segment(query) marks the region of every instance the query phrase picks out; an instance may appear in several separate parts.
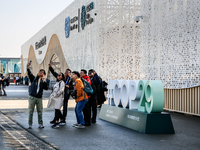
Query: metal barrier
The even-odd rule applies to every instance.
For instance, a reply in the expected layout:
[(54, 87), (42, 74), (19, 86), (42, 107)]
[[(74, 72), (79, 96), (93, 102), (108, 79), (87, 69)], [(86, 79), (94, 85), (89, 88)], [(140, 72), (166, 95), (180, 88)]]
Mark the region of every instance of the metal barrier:
[(170, 111), (183, 113), (198, 116), (200, 116), (200, 86), (196, 87), (195, 87), (183, 89), (164, 89), (165, 95), (165, 100), (164, 109)]

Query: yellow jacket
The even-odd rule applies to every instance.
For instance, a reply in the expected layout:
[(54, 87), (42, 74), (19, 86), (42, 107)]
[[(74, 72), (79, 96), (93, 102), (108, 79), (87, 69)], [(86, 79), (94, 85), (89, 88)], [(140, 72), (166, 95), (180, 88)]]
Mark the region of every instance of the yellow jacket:
[(77, 93), (77, 97), (79, 98), (75, 99), (76, 103), (83, 100), (88, 99), (88, 97), (86, 93), (85, 93), (83, 89), (84, 89), (84, 87), (83, 83), (80, 78), (79, 78), (75, 80), (75, 90)]

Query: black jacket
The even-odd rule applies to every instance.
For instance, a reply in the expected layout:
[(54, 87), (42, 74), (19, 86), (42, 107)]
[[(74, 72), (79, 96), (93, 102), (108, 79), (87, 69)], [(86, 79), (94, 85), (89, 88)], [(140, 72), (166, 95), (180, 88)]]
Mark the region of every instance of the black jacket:
[(90, 98), (91, 100), (95, 100), (96, 102), (97, 98), (97, 94), (96, 96), (97, 92), (97, 89), (93, 81), (91, 81), (91, 85), (93, 90), (93, 93)]
[(93, 81), (94, 85), (95, 83), (96, 88), (100, 85), (102, 81), (101, 80), (97, 74), (94, 74), (94, 77), (90, 80)]
[(43, 93), (43, 89), (48, 90), (48, 87), (46, 82), (43, 82), (42, 78), (40, 81), (40, 86), (38, 94), (37, 92), (37, 88), (39, 77), (40, 76), (36, 76), (36, 77), (31, 73), (30, 69), (27, 69), (29, 79), (30, 79), (31, 84), (29, 88), (29, 95), (37, 98), (42, 98)]
[[(69, 99), (70, 95), (71, 92), (69, 91), (72, 91), (74, 89), (73, 86), (73, 81), (70, 76), (69, 79), (64, 79), (65, 85), (69, 85), (68, 86), (70, 87), (68, 88), (65, 86), (64, 95), (65, 100), (66, 98)], [(52, 67), (49, 67), (50, 72), (51, 72), (56, 79), (57, 79), (58, 73), (56, 73)]]
[(106, 102), (105, 94), (104, 96), (104, 91), (102, 87), (103, 82), (102, 82), (100, 78), (96, 73), (93, 78), (90, 80), (95, 84), (96, 88), (96, 92), (97, 90), (96, 97), (99, 105), (100, 104), (102, 104), (105, 100)]

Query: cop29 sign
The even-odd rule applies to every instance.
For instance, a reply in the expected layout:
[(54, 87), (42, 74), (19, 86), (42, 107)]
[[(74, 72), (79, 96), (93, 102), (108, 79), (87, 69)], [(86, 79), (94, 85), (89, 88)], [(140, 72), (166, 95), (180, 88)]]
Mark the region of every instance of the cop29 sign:
[(131, 109), (129, 110), (136, 109), (141, 112), (154, 113), (158, 113), (163, 111), (164, 103), (164, 88), (162, 82), (159, 80), (149, 80), (151, 81), (145, 80), (109, 80), (107, 98), (108, 96), (108, 104), (112, 106), (127, 108)]

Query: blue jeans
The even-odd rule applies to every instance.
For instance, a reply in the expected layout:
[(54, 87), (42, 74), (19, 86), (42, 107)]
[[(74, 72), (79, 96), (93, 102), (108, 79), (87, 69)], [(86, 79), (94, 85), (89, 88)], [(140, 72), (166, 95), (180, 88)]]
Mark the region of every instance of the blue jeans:
[(77, 120), (77, 123), (84, 125), (85, 125), (85, 122), (83, 116), (82, 111), (85, 105), (88, 101), (88, 99), (80, 101), (76, 104), (75, 111), (76, 116)]
[(2, 85), (2, 89), (4, 93), (5, 96), (6, 92), (5, 89), (6, 87), (4, 84), (3, 86), (4, 82)]

